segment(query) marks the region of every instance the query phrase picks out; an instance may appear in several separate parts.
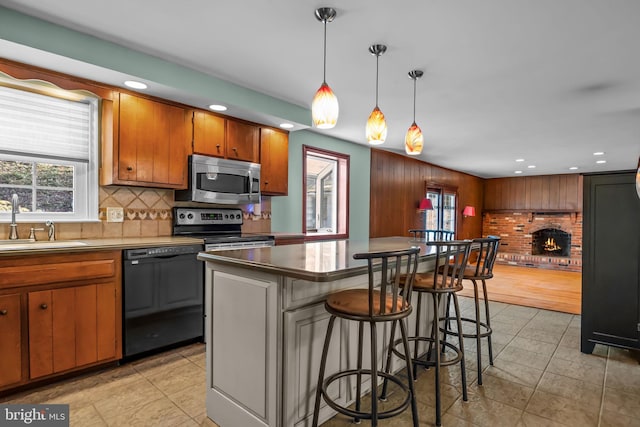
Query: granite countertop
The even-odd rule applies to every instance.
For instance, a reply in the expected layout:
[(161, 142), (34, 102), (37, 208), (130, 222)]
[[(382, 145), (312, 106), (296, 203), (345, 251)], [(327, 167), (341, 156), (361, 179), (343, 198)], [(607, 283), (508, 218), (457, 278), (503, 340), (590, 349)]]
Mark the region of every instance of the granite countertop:
[(10, 241), (8, 240), (0, 242), (0, 257), (9, 256), (21, 256), (33, 254), (40, 254), (70, 252), (79, 252), (97, 250), (115, 250), (161, 246), (189, 245), (196, 244), (204, 244), (202, 239), (187, 237), (160, 236), (162, 237), (131, 237), (115, 238), (83, 239), (48, 241), (29, 242), (24, 240), (18, 241)]
[(435, 256), (435, 248), (414, 240), (409, 237), (386, 237), (363, 240), (341, 240), (310, 242), (306, 243), (262, 248), (202, 252), (198, 256), (199, 260), (214, 262), (220, 264), (245, 268), (317, 282), (327, 282), (366, 273), (367, 269), (367, 260), (353, 260), (354, 253), (400, 250), (416, 246), (421, 248), (420, 257), (421, 261)]

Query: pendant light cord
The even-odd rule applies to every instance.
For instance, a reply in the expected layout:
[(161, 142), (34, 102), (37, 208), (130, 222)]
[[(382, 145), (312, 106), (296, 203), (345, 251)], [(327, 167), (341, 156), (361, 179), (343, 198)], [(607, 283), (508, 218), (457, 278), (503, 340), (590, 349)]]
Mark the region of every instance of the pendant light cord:
[(324, 26), (324, 41), (323, 64), (324, 62), (323, 69), (323, 84), (326, 84), (326, 34), (327, 20), (325, 19), (323, 20)]
[(414, 86), (413, 101), (413, 122), (415, 125), (416, 99), (416, 84), (417, 78), (413, 77), (414, 82)]
[(378, 107), (378, 88), (379, 70), (379, 54), (376, 54), (376, 107)]

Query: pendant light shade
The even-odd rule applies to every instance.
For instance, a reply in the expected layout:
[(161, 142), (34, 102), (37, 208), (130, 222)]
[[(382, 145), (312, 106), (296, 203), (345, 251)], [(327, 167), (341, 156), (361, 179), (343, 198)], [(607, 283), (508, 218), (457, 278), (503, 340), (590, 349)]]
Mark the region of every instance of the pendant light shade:
[(369, 51), (371, 54), (376, 56), (376, 104), (367, 121), (366, 128), (366, 137), (368, 142), (372, 145), (379, 145), (385, 142), (387, 134), (387, 126), (384, 114), (381, 111), (378, 106), (378, 93), (379, 57), (386, 52), (387, 47), (384, 45), (377, 44), (369, 46)]
[(312, 117), (314, 126), (320, 129), (328, 129), (332, 128), (336, 125), (339, 113), (339, 106), (337, 98), (330, 87), (324, 81), (313, 98), (312, 105)]
[(416, 101), (416, 85), (417, 79), (421, 78), (424, 73), (420, 70), (411, 70), (408, 74), (414, 83), (413, 106), (413, 122), (406, 133), (405, 140), (405, 150), (408, 155), (417, 155), (421, 154), (423, 147), (423, 135), (421, 129), (416, 123), (415, 119)]
[(313, 125), (320, 129), (328, 129), (332, 128), (336, 125), (339, 113), (339, 106), (337, 98), (326, 82), (326, 26), (327, 22), (331, 22), (336, 16), (336, 10), (328, 7), (316, 9), (315, 14), (316, 18), (324, 24), (323, 62), (323, 82), (313, 98), (312, 105), (312, 115)]

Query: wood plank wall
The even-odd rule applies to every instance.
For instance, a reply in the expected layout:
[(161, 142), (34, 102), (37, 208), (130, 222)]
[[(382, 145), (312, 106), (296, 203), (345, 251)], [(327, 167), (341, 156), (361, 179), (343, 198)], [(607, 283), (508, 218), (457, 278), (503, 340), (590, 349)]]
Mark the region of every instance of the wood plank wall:
[[(420, 201), (425, 195), (425, 182), (434, 182), (458, 188), (457, 239), (481, 237), (484, 179), (463, 173), (447, 169), (401, 155), (372, 148), (371, 155), (370, 220), (370, 237), (409, 236), (408, 229), (420, 227), (421, 213), (417, 210)], [(462, 218), (461, 212), (465, 205), (475, 206), (476, 217)]]
[(554, 175), (522, 177), (497, 178), (485, 180), (484, 209), (488, 211), (532, 211), (543, 212), (547, 211), (582, 212), (582, 176), (578, 174), (567, 174), (565, 175)]

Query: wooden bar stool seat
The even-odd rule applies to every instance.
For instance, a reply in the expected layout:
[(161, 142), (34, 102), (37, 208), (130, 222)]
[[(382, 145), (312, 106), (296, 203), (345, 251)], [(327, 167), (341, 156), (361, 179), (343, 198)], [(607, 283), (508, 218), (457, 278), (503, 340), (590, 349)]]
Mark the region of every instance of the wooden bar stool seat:
[[(339, 413), (352, 417), (356, 423), (363, 419), (371, 421), (371, 426), (377, 426), (378, 420), (397, 416), (411, 406), (413, 426), (418, 427), (418, 416), (411, 360), (406, 361), (406, 379), (392, 373), (388, 364), (385, 369), (378, 369), (377, 323), (392, 322), (393, 331), (396, 324), (400, 324), (401, 338), (405, 353), (409, 354), (409, 347), (404, 319), (410, 315), (412, 308), (408, 299), (402, 293), (400, 277), (404, 275), (404, 284), (410, 293), (418, 264), (419, 246), (403, 250), (354, 254), (353, 258), (367, 260), (368, 270), (368, 288), (338, 291), (328, 296), (325, 302), (325, 308), (330, 315), (322, 353), (316, 393), (312, 426), (316, 427), (318, 423), (321, 399), (330, 407)], [(344, 369), (325, 377), (327, 359), (334, 323), (337, 318), (358, 321), (358, 335), (357, 366), (353, 369)], [(355, 405), (354, 409), (342, 405), (332, 399), (328, 392), (329, 387), (334, 383), (348, 377), (355, 377), (356, 383)], [(384, 379), (385, 386), (389, 380), (397, 385), (404, 398), (392, 407), (378, 410), (378, 389), (379, 379)], [(363, 368), (363, 328), (367, 322), (370, 328), (370, 350), (371, 360), (369, 368)], [(369, 410), (362, 410), (361, 399), (363, 378), (371, 380), (371, 405)]]

